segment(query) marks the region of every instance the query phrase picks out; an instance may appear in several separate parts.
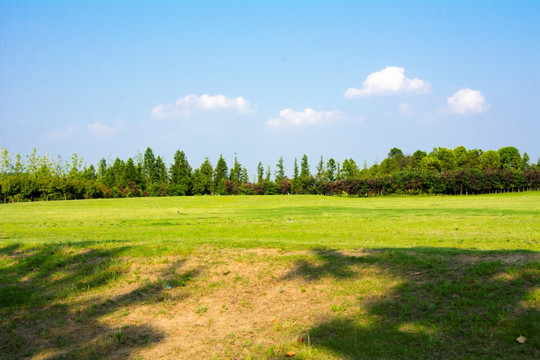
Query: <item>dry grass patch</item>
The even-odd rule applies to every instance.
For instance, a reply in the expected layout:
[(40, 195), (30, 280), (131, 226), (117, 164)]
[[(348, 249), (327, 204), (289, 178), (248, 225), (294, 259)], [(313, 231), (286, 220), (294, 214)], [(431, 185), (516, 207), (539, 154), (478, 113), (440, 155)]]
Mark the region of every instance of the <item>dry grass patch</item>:
[[(505, 357), (526, 358), (538, 353), (538, 335), (533, 333), (539, 309), (538, 258), (536, 254), (494, 253), (487, 257), (476, 254), (411, 250), (340, 250), (323, 249), (290, 252), (268, 249), (221, 249), (202, 247), (185, 256), (113, 257), (114, 252), (78, 251), (68, 248), (42, 249), (32, 254), (50, 254), (59, 265), (27, 269), (10, 258), (34, 264), (37, 260), (12, 253), (4, 266), (15, 291), (43, 290), (43, 297), (35, 296), (32, 301), (6, 304), (0, 309), (0, 329), (5, 335), (1, 342), (0, 358), (102, 358), (279, 359), (292, 350), (298, 359), (395, 358), (423, 355), (427, 358), (440, 358), (444, 352), (452, 357), (501, 354), (501, 349), (493, 342), (504, 341)], [(526, 333), (530, 341), (522, 346), (514, 343), (512, 337)]]

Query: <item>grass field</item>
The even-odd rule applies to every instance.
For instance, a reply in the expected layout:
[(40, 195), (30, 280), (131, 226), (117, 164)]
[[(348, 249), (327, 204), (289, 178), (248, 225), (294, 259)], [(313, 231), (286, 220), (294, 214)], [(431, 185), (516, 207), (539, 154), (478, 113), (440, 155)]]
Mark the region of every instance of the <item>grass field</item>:
[[(454, 197), (406, 197), (356, 198), (311, 196), (193, 197), (145, 198), (9, 204), (0, 205), (0, 358), (54, 359), (59, 358), (282, 359), (291, 351), (297, 359), (501, 358), (514, 359), (540, 359), (540, 192)], [(519, 337), (527, 338), (523, 344), (515, 340)]]

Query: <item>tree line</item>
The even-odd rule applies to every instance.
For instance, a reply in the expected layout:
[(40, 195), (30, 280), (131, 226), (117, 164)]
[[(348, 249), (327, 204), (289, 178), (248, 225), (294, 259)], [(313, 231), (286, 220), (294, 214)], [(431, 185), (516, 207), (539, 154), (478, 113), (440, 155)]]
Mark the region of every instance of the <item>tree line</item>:
[(399, 148), (392, 148), (384, 160), (369, 167), (365, 163), (361, 169), (352, 158), (338, 162), (331, 158), (325, 161), (322, 156), (312, 171), (307, 155), (303, 155), (299, 161), (295, 158), (291, 177), (287, 176), (283, 158), (279, 158), (273, 170), (259, 162), (255, 176), (250, 180), (247, 170), (235, 157), (231, 168), (221, 155), (214, 167), (207, 157), (197, 169), (191, 168), (185, 153), (179, 150), (175, 153), (173, 163), (168, 166), (161, 156), (156, 156), (150, 147), (142, 154), (123, 160), (117, 157), (113, 162), (102, 159), (95, 165), (88, 165), (75, 153), (68, 162), (47, 155), (38, 155), (36, 149), (24, 157), (18, 154), (14, 155), (5, 148), (0, 147), (1, 158), (0, 169), (0, 202), (6, 202), (156, 196), (312, 194), (333, 195), (376, 196), (394, 194), (475, 194), (530, 190), (538, 190), (540, 186), (540, 158), (536, 164), (531, 162), (527, 153), (521, 154), (516, 147), (504, 147), (498, 150), (466, 149), (463, 145), (452, 149), (441, 147), (435, 148), (429, 153), (419, 150), (407, 156)]

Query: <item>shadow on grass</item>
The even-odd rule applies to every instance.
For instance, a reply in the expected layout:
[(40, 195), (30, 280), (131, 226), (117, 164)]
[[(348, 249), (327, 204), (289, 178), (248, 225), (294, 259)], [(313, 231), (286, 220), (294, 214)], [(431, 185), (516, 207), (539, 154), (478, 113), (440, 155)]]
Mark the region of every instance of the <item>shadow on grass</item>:
[(109, 249), (88, 249), (84, 244), (68, 244), (40, 245), (28, 248), (18, 244), (11, 244), (0, 248), (0, 335), (0, 358), (8, 359), (38, 356), (45, 359), (62, 358), (85, 359), (109, 357), (128, 357), (136, 350), (159, 342), (164, 336), (161, 332), (143, 324), (115, 327), (106, 324), (100, 319), (126, 309), (133, 305), (165, 301), (168, 295), (167, 288), (182, 286), (199, 273), (193, 270), (178, 274), (176, 270), (183, 265), (181, 261), (169, 264), (158, 274), (159, 281), (136, 284), (136, 290), (103, 300), (98, 290), (123, 278), (129, 267), (125, 260), (118, 256), (126, 250), (126, 246), (119, 246)]
[(290, 278), (298, 276), (304, 277), (306, 280), (313, 281), (317, 280), (323, 277), (331, 276), (340, 279), (351, 278), (355, 276), (354, 265), (377, 262), (375, 258), (366, 256), (358, 256), (344, 255), (341, 251), (323, 248), (318, 248), (313, 250), (313, 254), (316, 255), (316, 261), (312, 262), (305, 259), (301, 259), (296, 262), (295, 266), (284, 278)]
[[(479, 358), (533, 359), (540, 358), (540, 265), (538, 253), (514, 251), (467, 251), (451, 249), (422, 248), (365, 250), (357, 255), (326, 249), (315, 249), (311, 258), (298, 261), (287, 277), (304, 277), (308, 282), (327, 277), (349, 282), (351, 288), (358, 289), (357, 299), (362, 308), (360, 312), (346, 311), (332, 316), (307, 330), (312, 345), (347, 359), (404, 359)], [(361, 286), (363, 271), (367, 269), (375, 269), (398, 280), (395, 286), (387, 286), (387, 291), (376, 298), (365, 298), (365, 293)], [(526, 344), (519, 344), (515, 339), (521, 335), (527, 338)]]

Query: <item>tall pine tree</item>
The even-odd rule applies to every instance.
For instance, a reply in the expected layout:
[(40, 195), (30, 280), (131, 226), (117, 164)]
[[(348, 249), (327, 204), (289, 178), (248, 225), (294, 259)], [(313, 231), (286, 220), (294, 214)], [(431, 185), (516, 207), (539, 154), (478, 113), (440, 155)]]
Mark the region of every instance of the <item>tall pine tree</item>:
[(189, 164), (185, 154), (183, 151), (177, 150), (174, 157), (174, 164), (170, 168), (170, 191), (171, 195), (191, 195), (192, 179), (192, 170)]

